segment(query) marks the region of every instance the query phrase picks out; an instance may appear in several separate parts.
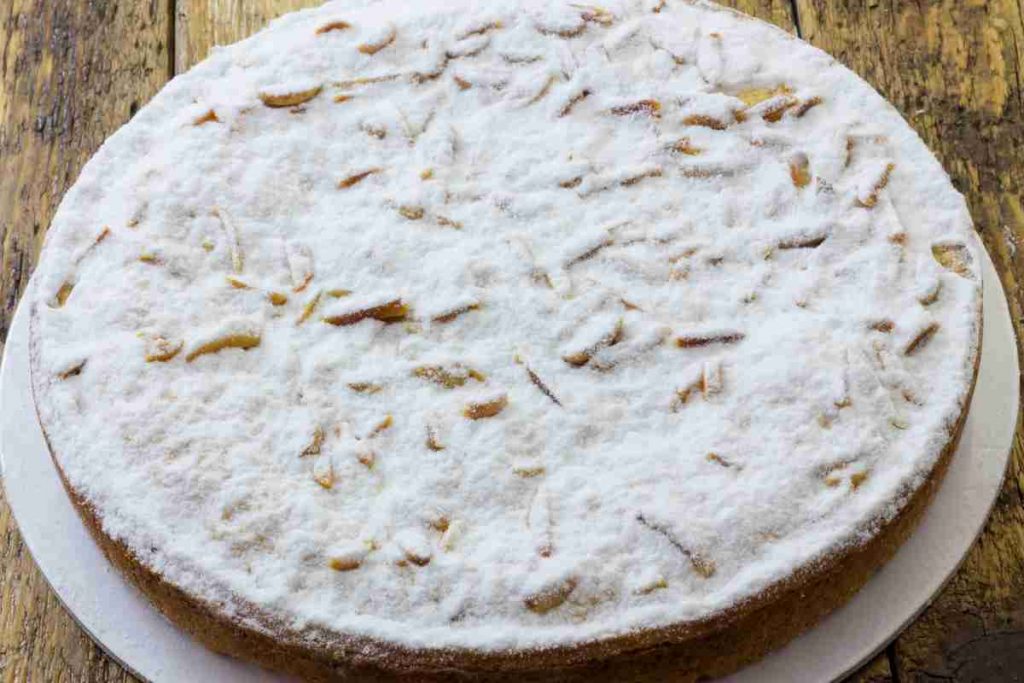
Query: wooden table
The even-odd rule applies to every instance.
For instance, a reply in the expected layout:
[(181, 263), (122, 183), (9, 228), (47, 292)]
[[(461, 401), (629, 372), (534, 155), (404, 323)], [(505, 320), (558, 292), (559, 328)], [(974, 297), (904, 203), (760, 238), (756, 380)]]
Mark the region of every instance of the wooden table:
[[(85, 162), (109, 134), (124, 123), (174, 75), (191, 67), (214, 46), (244, 38), (284, 11), (320, 4), (317, 0), (0, 0), (0, 337), (4, 339), (19, 296), (28, 281), (55, 208)], [(867, 79), (897, 106), (945, 164), (957, 187), (967, 195), (978, 228), (1005, 285), (1018, 337), (1022, 332), (1024, 253), (1018, 254), (1019, 241), (1024, 238), (1024, 83), (1024, 6), (1017, 0), (734, 0), (726, 3), (773, 22), (829, 52)], [(993, 517), (959, 573), (929, 610), (851, 681), (1024, 681), (1024, 452), (1019, 421), (1011, 468)], [(28, 555), (6, 503), (0, 500), (0, 667), (4, 680), (113, 682), (134, 680), (85, 636), (59, 604)]]

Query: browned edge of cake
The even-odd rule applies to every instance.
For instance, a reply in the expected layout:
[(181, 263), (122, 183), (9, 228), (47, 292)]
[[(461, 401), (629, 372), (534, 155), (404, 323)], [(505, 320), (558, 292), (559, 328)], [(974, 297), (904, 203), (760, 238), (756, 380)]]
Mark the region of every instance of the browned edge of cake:
[(607, 639), (541, 649), (487, 652), (449, 649), (416, 650), (376, 639), (313, 629), (301, 632), (291, 629), (255, 605), (244, 605), (246, 620), (232, 618), (211, 603), (170, 582), (140, 560), (126, 544), (103, 533), (101, 515), (68, 483), (39, 415), (36, 394), (35, 310), (31, 311), (30, 354), (33, 398), (40, 426), (60, 478), (84, 524), (109, 561), (169, 619), (212, 650), (312, 681), (475, 680), (502, 681), (697, 681), (727, 675), (785, 645), (851, 599), (912, 533), (941, 483), (960, 440), (977, 379), (981, 353), (983, 314), (979, 309), (977, 342), (972, 379), (958, 418), (933, 469), (920, 487), (901, 496), (901, 509), (891, 519), (867, 525), (868, 539), (801, 568), (762, 592), (705, 620), (640, 630)]

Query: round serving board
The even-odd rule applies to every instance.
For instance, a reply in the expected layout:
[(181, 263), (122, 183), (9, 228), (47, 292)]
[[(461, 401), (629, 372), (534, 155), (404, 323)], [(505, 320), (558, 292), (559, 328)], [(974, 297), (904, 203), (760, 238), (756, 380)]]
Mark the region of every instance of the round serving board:
[[(926, 607), (955, 572), (983, 527), (1002, 484), (1018, 413), (1018, 367), (1016, 343), (1005, 296), (987, 253), (983, 265), (985, 312), (983, 349), (977, 386), (960, 444), (944, 483), (913, 536), (849, 604), (785, 648), (727, 679), (730, 683), (826, 681), (842, 678), (875, 655)], [(114, 658), (143, 679), (154, 681), (207, 680), (247, 682), (289, 680), (282, 676), (210, 652), (171, 624), (108, 564), (75, 513), (54, 468), (37, 421), (31, 397), (28, 356), (28, 314), (24, 306), (15, 316), (5, 348), (0, 386), (0, 450), (6, 494), (26, 544), (50, 585), (79, 624)]]

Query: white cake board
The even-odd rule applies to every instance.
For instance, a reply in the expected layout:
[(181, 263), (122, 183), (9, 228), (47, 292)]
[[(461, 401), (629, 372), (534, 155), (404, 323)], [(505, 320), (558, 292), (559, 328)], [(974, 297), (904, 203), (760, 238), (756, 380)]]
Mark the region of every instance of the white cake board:
[[(985, 306), (984, 343), (977, 387), (958, 450), (942, 486), (914, 535), (848, 605), (831, 615), (816, 628), (760, 662), (728, 678), (729, 683), (788, 683), (792, 681), (828, 681), (842, 678), (876, 655), (929, 604), (956, 570), (983, 527), (1001, 487), (1018, 413), (1018, 365), (1016, 344), (1004, 293), (987, 253), (983, 265)], [(60, 482), (44, 442), (31, 399), (27, 346), (28, 318), (24, 305), (15, 317), (6, 346), (0, 384), (0, 446), (6, 494), (27, 546), (51, 586), (78, 623), (113, 657), (141, 678), (154, 681), (282, 682), (287, 678), (210, 652), (172, 625), (108, 564), (78, 518)]]

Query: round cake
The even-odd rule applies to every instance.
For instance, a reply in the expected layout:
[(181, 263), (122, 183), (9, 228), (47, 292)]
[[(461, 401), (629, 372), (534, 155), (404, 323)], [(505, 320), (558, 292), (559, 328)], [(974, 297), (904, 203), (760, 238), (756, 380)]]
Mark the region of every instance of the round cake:
[(792, 638), (849, 598), (908, 535), (941, 478), (958, 438), (976, 376), (981, 328), (981, 262), (966, 204), (917, 135), (875, 91), (828, 56), (769, 25), (705, 2), (614, 0), (596, 6), (536, 0), (343, 1), (286, 16), (255, 37), (222, 50), (171, 83), (101, 148), (64, 199), (49, 232), (32, 291), (31, 362), (37, 414), (69, 494), (105, 553), (171, 618), (214, 649), (313, 679), (407, 676), (685, 680), (725, 674)]

